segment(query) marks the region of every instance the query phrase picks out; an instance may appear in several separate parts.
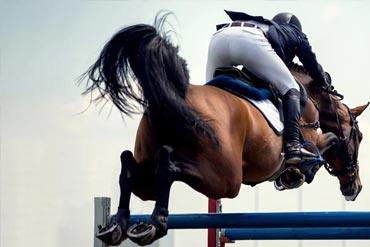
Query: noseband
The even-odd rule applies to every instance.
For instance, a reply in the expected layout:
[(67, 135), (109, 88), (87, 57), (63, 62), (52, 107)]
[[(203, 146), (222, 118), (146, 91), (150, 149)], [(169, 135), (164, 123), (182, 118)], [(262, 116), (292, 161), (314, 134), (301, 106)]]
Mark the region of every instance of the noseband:
[(349, 142), (353, 139), (356, 144), (356, 142), (358, 129), (356, 128), (357, 124), (357, 120), (353, 116), (352, 112), (350, 110), (347, 105), (343, 104), (346, 108), (349, 114), (350, 118), (350, 123), (351, 129), (350, 134), (347, 138), (344, 133), (339, 115), (339, 110), (338, 103), (339, 102), (335, 101), (335, 108), (336, 106), (335, 113), (336, 119), (339, 131), (339, 141), (337, 145), (336, 153), (338, 153), (340, 149), (343, 145), (346, 165), (344, 170), (337, 170), (333, 167), (326, 163), (323, 165), (328, 172), (330, 174), (337, 177), (340, 176), (349, 176), (353, 180), (355, 179), (356, 171), (358, 168), (358, 149), (356, 145), (354, 145), (354, 151), (353, 155), (349, 150)]

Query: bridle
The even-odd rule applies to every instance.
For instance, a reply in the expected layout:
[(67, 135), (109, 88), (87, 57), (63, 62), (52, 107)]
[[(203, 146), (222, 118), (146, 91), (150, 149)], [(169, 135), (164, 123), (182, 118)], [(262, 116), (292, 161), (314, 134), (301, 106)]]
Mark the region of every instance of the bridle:
[(333, 176), (346, 176), (350, 177), (351, 181), (356, 180), (356, 172), (358, 168), (358, 150), (357, 145), (354, 145), (354, 151), (352, 154), (349, 150), (349, 142), (353, 139), (356, 144), (356, 140), (358, 137), (357, 133), (358, 129), (357, 124), (358, 123), (355, 119), (351, 111), (347, 105), (343, 104), (346, 108), (349, 114), (351, 130), (349, 136), (345, 136), (344, 131), (342, 127), (340, 118), (338, 113), (339, 109), (337, 100), (335, 100), (335, 115), (339, 133), (339, 141), (336, 147), (336, 154), (338, 153), (340, 148), (343, 146), (345, 158), (345, 162), (346, 166), (343, 170), (337, 170), (332, 166), (325, 162), (324, 165), (325, 169)]
[[(350, 134), (347, 138), (344, 133), (338, 111), (338, 102), (339, 101), (335, 100), (335, 115), (339, 133), (339, 141), (336, 146), (335, 156), (343, 145), (344, 149), (346, 167), (342, 170), (338, 170), (329, 164), (324, 161), (324, 166), (330, 175), (338, 177), (341, 176), (348, 176), (352, 183), (356, 178), (356, 172), (358, 169), (358, 149), (357, 145), (354, 145), (354, 151), (353, 155), (349, 150), (349, 142), (353, 139), (355, 143), (361, 140), (355, 140), (359, 137), (357, 133), (358, 129), (357, 121), (350, 110), (347, 105), (343, 104), (347, 109), (350, 117), (350, 123), (351, 129)], [(331, 94), (339, 100), (343, 100), (344, 96), (332, 88), (328, 87), (326, 88), (321, 88), (321, 92), (324, 92), (328, 94), (330, 98), (330, 102), (332, 100)], [(302, 74), (302, 70), (307, 73), (303, 67), (298, 65), (294, 63), (290, 63), (289, 67), (294, 69)], [(306, 123), (300, 127), (309, 127), (318, 128), (320, 123)], [(316, 101), (311, 98), (315, 106), (320, 113), (320, 108)]]

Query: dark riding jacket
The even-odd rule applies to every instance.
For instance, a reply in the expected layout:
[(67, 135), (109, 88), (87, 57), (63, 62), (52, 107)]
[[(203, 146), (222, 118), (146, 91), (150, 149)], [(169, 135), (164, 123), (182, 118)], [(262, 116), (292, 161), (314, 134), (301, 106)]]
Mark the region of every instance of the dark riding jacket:
[[(325, 73), (322, 67), (318, 62), (314, 53), (308, 41), (307, 36), (294, 25), (277, 23), (271, 20), (266, 19), (261, 16), (252, 16), (241, 12), (225, 11), (228, 14), (232, 21), (245, 21), (252, 20), (269, 25), (269, 29), (266, 36), (271, 45), (279, 57), (287, 64), (293, 61), (294, 57), (297, 56), (312, 78), (320, 85), (325, 85)], [(217, 25), (218, 30), (224, 25)]]

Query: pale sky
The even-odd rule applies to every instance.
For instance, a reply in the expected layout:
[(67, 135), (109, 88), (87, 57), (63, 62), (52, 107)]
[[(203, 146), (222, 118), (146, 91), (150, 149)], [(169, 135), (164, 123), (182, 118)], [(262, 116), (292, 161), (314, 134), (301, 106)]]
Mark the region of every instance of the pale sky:
[[(301, 21), (320, 63), (332, 76), (335, 87), (345, 95), (344, 103), (352, 107), (364, 104), (370, 100), (368, 79), (370, 47), (370, 1), (300, 1), (266, 0), (170, 1), (139, 0), (113, 1), (96, 0), (40, 1), (0, 0), (0, 247), (38, 246), (42, 247), (93, 246), (93, 207), (94, 197), (111, 196), (113, 212), (117, 206), (118, 198), (119, 155), (124, 150), (133, 148), (138, 118), (123, 121), (117, 110), (93, 105), (86, 110), (89, 98), (80, 95), (85, 87), (76, 85), (78, 77), (93, 63), (106, 41), (122, 27), (133, 24), (142, 23), (152, 24), (156, 13), (163, 8), (173, 11), (178, 19), (170, 18), (177, 31), (181, 55), (188, 61), (192, 84), (203, 84), (208, 43), (216, 24), (229, 21), (223, 9), (240, 11), (272, 18), (276, 13), (288, 11), (295, 13)], [(355, 202), (345, 202), (341, 195), (337, 179), (329, 175), (324, 169), (320, 170), (313, 183), (298, 190), (279, 192), (274, 189), (272, 183), (265, 183), (255, 187), (243, 186), (239, 196), (231, 200), (223, 200), (223, 212), (278, 211), (293, 211), (370, 210), (370, 109), (358, 118), (364, 137), (359, 156), (363, 190)], [(208, 199), (180, 183), (175, 183), (171, 194), (170, 213), (206, 212)], [(241, 241), (228, 246), (334, 246), (370, 246), (370, 241), (309, 241), (267, 241), (255, 242)], [(206, 230), (182, 230), (174, 232), (174, 246), (206, 246)], [(131, 207), (132, 213), (151, 213), (153, 203), (132, 199)]]

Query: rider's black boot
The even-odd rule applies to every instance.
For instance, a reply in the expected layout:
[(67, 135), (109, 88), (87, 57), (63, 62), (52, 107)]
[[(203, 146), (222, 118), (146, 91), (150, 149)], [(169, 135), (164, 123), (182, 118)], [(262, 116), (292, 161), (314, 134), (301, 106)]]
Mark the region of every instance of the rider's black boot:
[(302, 147), (299, 136), (300, 134), (299, 122), (300, 116), (300, 95), (299, 91), (295, 89), (290, 89), (283, 97), (283, 102), (284, 124), (285, 129), (284, 132), (284, 146), (285, 160), (287, 164), (296, 164), (310, 160), (316, 159), (316, 156)]

